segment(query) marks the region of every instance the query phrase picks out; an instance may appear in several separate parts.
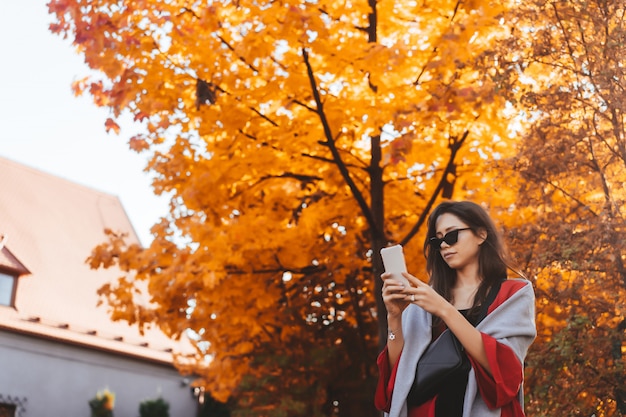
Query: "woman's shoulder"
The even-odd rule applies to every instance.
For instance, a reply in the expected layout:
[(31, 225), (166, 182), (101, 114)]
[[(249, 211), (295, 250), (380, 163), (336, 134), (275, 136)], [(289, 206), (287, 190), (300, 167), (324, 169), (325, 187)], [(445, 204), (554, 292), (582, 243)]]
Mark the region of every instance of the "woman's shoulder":
[(509, 295), (513, 295), (516, 292), (528, 286), (531, 286), (531, 282), (526, 279), (520, 278), (508, 278), (502, 282), (500, 292), (504, 291), (509, 293)]
[(521, 290), (527, 290), (532, 291), (532, 285), (529, 280), (518, 278), (510, 278), (503, 281), (501, 285), (500, 289), (494, 301), (490, 307), (488, 312), (492, 311)]

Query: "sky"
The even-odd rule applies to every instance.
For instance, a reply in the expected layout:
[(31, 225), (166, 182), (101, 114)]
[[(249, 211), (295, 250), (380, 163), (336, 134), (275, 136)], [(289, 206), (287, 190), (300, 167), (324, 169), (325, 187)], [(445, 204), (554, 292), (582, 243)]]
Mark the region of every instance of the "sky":
[(118, 197), (125, 209), (142, 244), (148, 245), (152, 239), (148, 230), (167, 212), (167, 199), (153, 195), (149, 175), (143, 171), (147, 157), (129, 150), (127, 144), (129, 138), (139, 130), (130, 122), (123, 123), (119, 135), (105, 132), (104, 123), (108, 116), (108, 110), (96, 107), (88, 96), (75, 97), (71, 89), (72, 82), (87, 75), (89, 71), (69, 41), (51, 33), (48, 28), (53, 19), (48, 13), (47, 0), (6, 1), (0, 2), (0, 156), (39, 170)]

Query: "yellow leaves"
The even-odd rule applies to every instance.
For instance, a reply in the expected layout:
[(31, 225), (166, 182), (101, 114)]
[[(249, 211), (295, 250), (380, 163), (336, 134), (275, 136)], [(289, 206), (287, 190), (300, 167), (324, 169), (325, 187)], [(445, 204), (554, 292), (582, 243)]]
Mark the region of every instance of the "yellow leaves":
[(104, 408), (107, 410), (113, 410), (115, 402), (115, 394), (107, 389), (103, 390), (105, 391), (99, 392), (98, 393), (97, 398), (103, 398), (104, 400)]
[(97, 392), (95, 397), (88, 402), (92, 410), (92, 415), (102, 415), (106, 414), (106, 411), (112, 411), (114, 407), (115, 401), (115, 394), (107, 388)]

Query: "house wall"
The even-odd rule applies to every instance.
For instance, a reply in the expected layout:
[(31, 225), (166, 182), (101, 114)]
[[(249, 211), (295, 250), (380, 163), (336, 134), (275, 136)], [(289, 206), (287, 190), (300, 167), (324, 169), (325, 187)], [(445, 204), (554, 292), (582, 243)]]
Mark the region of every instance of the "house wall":
[(151, 363), (142, 360), (120, 356), (88, 348), (70, 345), (27, 335), (0, 330), (0, 402), (17, 403), (17, 417), (90, 417), (88, 402), (98, 391), (107, 388), (115, 394), (114, 417), (139, 417), (139, 404), (144, 400), (162, 397), (170, 404), (170, 417), (196, 417), (196, 402), (189, 387), (177, 371), (170, 366)]

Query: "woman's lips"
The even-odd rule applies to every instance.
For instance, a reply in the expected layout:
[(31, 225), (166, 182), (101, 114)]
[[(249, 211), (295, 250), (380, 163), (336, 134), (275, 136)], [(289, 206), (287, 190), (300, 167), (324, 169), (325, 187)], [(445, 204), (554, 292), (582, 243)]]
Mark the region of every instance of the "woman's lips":
[(446, 253), (442, 253), (442, 257), (447, 260), (448, 259), (454, 255), (454, 252), (444, 252)]

